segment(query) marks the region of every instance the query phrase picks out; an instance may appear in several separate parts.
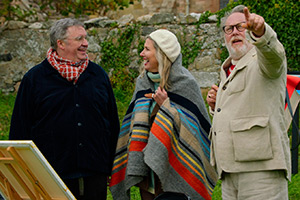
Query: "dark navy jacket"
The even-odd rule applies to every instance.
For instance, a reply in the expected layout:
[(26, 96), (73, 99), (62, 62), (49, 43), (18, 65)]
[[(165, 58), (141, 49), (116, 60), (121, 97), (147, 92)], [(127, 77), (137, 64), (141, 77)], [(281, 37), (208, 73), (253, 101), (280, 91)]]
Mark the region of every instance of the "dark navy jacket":
[(9, 140), (33, 140), (48, 161), (60, 176), (64, 178), (77, 173), (103, 173), (110, 174), (116, 146), (119, 130), (119, 122), (116, 104), (114, 96), (109, 79), (105, 71), (98, 65), (90, 61), (87, 68), (80, 76), (76, 84), (68, 81), (59, 74), (45, 59), (42, 63), (34, 67), (27, 72), (23, 78), (18, 92), (12, 117)]

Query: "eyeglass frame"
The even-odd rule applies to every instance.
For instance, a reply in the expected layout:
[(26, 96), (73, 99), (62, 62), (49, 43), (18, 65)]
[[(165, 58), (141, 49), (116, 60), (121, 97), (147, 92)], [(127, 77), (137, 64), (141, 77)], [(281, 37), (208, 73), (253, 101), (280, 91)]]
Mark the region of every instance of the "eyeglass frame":
[(85, 35), (80, 35), (82, 36), (78, 36), (74, 38), (71, 38), (67, 37), (64, 39), (62, 40), (69, 40), (67, 39), (71, 40), (74, 40), (78, 42), (83, 42), (84, 40), (88, 40), (88, 35), (83, 36)]
[[(244, 21), (239, 23), (238, 23), (234, 25), (226, 25), (222, 27), (224, 28), (222, 28), (225, 34), (229, 35), (232, 34), (233, 30), (234, 32), (234, 27), (240, 32), (245, 31), (243, 30), (247, 29), (240, 24), (247, 23)], [(225, 31), (226, 26), (227, 27), (230, 27), (231, 28), (231, 32), (229, 32), (229, 33)], [(238, 30), (241, 28), (242, 28), (242, 30)]]

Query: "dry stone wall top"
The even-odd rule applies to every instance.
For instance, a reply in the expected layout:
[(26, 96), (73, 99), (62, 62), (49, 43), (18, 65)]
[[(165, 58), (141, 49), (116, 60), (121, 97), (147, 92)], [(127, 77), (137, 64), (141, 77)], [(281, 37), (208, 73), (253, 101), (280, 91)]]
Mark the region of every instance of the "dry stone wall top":
[[(181, 45), (186, 41), (190, 41), (196, 38), (199, 42), (203, 42), (203, 48), (198, 54), (194, 62), (187, 67), (199, 82), (201, 88), (207, 88), (218, 82), (219, 76), (219, 68), (221, 64), (220, 57), (220, 47), (224, 45), (217, 26), (215, 16), (210, 17), (210, 22), (201, 24), (198, 31), (195, 22), (199, 21), (200, 13), (193, 13), (186, 16), (181, 14), (176, 16), (170, 13), (162, 13), (160, 14), (146, 15), (135, 19), (131, 14), (123, 16), (117, 20), (106, 17), (101, 17), (87, 20), (83, 20), (86, 28), (90, 32), (94, 32), (88, 39), (89, 45), (88, 52), (90, 60), (100, 64), (101, 58), (101, 48), (100, 44), (107, 38), (121, 30), (121, 31), (134, 24), (138, 24), (140, 29), (140, 39), (144, 40), (147, 35), (153, 31), (160, 28), (164, 28), (174, 32), (177, 36)], [(0, 91), (7, 93), (15, 91), (24, 74), (31, 68), (45, 59), (46, 53), (50, 45), (48, 31), (55, 20), (50, 20), (45, 22), (40, 22), (28, 23), (20, 21), (6, 21), (0, 28)], [(130, 47), (131, 61), (130, 67), (138, 69), (142, 66), (138, 65), (139, 53), (137, 49)]]

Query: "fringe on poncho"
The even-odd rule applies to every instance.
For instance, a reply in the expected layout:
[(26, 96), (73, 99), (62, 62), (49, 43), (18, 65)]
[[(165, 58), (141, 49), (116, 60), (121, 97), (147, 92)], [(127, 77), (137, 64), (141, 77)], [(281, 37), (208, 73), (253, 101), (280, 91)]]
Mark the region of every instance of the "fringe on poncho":
[(126, 200), (130, 199), (130, 188), (143, 180), (143, 177), (148, 176), (150, 168), (156, 173), (160, 180), (163, 191), (181, 192), (189, 195), (194, 200), (210, 199), (217, 180), (216, 170), (209, 164), (210, 148), (210, 142), (208, 138), (208, 134), (210, 129), (210, 120), (202, 97), (200, 88), (196, 81), (189, 71), (181, 66), (182, 58), (181, 54), (172, 65), (170, 75), (171, 89), (167, 91), (169, 97), (160, 108), (150, 130), (149, 123), (149, 109), (153, 100), (144, 97), (144, 94), (154, 92), (154, 85), (146, 75), (138, 77), (134, 94), (126, 115), (123, 121), (119, 137), (113, 168), (110, 185), (111, 192), (114, 200)]

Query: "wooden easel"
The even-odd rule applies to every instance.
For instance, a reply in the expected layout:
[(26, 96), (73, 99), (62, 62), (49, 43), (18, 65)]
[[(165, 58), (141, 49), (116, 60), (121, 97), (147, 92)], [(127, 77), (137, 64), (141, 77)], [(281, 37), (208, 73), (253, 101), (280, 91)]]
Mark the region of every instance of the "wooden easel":
[(14, 200), (63, 200), (76, 199), (55, 172), (32, 141), (0, 141), (0, 191), (5, 199)]
[[(33, 200), (41, 200), (40, 196), (41, 196), (46, 200), (51, 200), (50, 196), (34, 175), (20, 156), (17, 152), (14, 147), (8, 147), (7, 150), (11, 156), (12, 157), (5, 157), (3, 153), (1, 152), (0, 162), (6, 163), (4, 164), (11, 173), (22, 187), (29, 197)], [(6, 178), (3, 178), (5, 179), (0, 181), (6, 183), (4, 184), (6, 188), (7, 193), (6, 195), (11, 199), (21, 200), (21, 197), (18, 195), (13, 187)], [(16, 170), (14, 166), (14, 164), (19, 166), (22, 170), (23, 172), (31, 183), (34, 189), (34, 194), (31, 190), (26, 184), (23, 180), (20, 175)], [(1, 178), (4, 177), (2, 173), (1, 174)]]

